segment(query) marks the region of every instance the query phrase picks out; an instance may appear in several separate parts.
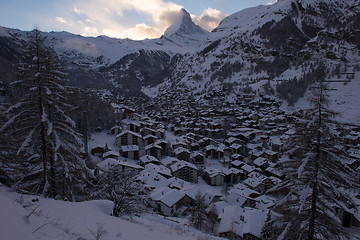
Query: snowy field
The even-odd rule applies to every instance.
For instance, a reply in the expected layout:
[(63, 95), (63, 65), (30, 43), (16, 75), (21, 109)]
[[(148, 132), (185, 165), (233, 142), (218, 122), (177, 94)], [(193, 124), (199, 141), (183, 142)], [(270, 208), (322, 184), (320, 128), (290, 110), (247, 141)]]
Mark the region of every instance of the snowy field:
[(22, 195), (10, 192), (4, 187), (0, 187), (0, 240), (31, 240), (35, 239), (48, 240), (66, 239), (87, 240), (99, 239), (104, 240), (120, 239), (127, 240), (151, 239), (162, 240), (187, 240), (191, 239), (200, 240), (214, 240), (219, 238), (204, 234), (187, 226), (186, 222), (182, 219), (165, 219), (164, 217), (148, 213), (132, 219), (123, 219), (110, 216), (112, 206), (112, 202), (104, 200), (90, 201), (76, 203), (44, 198), (33, 196)]

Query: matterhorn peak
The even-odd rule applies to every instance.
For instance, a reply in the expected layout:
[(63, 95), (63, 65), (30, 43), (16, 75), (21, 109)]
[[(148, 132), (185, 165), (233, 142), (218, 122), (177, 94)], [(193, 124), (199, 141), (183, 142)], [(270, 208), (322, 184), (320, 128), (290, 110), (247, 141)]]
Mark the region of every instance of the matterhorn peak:
[(194, 43), (200, 45), (207, 39), (209, 32), (197, 25), (193, 22), (189, 13), (183, 8), (180, 12), (178, 16), (172, 25), (168, 27), (163, 36), (164, 37), (177, 43), (181, 45), (194, 44)]

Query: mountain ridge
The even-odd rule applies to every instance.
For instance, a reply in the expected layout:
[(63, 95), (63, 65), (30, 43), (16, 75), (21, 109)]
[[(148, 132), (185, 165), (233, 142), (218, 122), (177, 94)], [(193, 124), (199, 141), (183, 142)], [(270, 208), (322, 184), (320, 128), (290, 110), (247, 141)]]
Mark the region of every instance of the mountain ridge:
[[(195, 44), (186, 38), (186, 26), (194, 26), (188, 13), (184, 10), (176, 23), (159, 39), (136, 41), (125, 39), (115, 39), (102, 36), (95, 38), (87, 38), (66, 33), (45, 33), (68, 71), (74, 75), (71, 81), (78, 81), (77, 87), (111, 88), (113, 95), (129, 96), (143, 92), (153, 97), (170, 91), (177, 88), (185, 88), (200, 101), (213, 92), (231, 86), (232, 91), (227, 98), (232, 98), (250, 85), (263, 80), (269, 81), (275, 91), (283, 80), (290, 81), (296, 80), (307, 88), (311, 82), (304, 81), (304, 76), (315, 74), (320, 62), (325, 66), (329, 78), (340, 69), (350, 71), (357, 66), (360, 47), (360, 4), (353, 0), (342, 1), (332, 0), (282, 0), (272, 5), (260, 6), (242, 10), (227, 17), (210, 33), (206, 33), (207, 39)], [(21, 37), (26, 33), (9, 29), (13, 36), (1, 37), (3, 48), (0, 52), (0, 58), (8, 57), (14, 60), (19, 55), (17, 51), (25, 40)], [(283, 94), (275, 92), (277, 96), (294, 104), (304, 93), (291, 93)], [(0, 35), (4, 35), (4, 28), (1, 28)], [(183, 22), (185, 30), (181, 31)], [(177, 37), (183, 37), (181, 42)]]

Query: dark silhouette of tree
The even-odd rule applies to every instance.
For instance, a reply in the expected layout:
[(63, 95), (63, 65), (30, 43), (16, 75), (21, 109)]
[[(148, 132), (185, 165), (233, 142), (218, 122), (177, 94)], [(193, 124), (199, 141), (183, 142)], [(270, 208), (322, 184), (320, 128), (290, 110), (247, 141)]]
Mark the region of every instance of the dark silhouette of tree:
[(192, 225), (196, 228), (200, 230), (202, 229), (206, 221), (206, 207), (204, 199), (200, 192), (200, 191), (196, 194), (194, 203), (191, 209), (190, 221)]
[(97, 188), (92, 195), (93, 198), (100, 199), (107, 199), (113, 201), (114, 205), (112, 215), (117, 217), (124, 215), (131, 215), (142, 212), (144, 208), (144, 202), (147, 192), (140, 183), (136, 182), (133, 177), (133, 174), (121, 171), (120, 169), (115, 166), (114, 168), (100, 175), (99, 180), (99, 184), (95, 187)]
[(331, 121), (331, 117), (334, 113), (328, 108), (328, 99), (326, 91), (327, 87), (323, 80), (313, 84), (312, 108), (304, 112), (303, 116), (296, 122), (296, 134), (287, 146), (287, 152), (281, 160), (282, 169), (286, 177), (284, 181), (270, 191), (278, 194), (280, 198), (274, 210), (277, 214), (272, 221), (268, 221), (274, 231), (279, 234), (279, 239), (342, 239), (348, 236), (343, 232), (341, 216), (337, 214), (337, 209), (348, 211), (353, 204), (352, 195), (354, 190), (359, 188), (356, 179), (356, 174), (346, 163), (345, 145), (339, 131), (341, 125)]
[(87, 177), (89, 172), (80, 154), (81, 142), (80, 136), (75, 130), (75, 122), (67, 116), (74, 107), (67, 102), (67, 90), (64, 86), (66, 75), (60, 66), (52, 50), (46, 47), (45, 40), (38, 29), (34, 29), (31, 34), (18, 69), (19, 79), (11, 84), (18, 91), (16, 103), (7, 109), (3, 114), (11, 116), (0, 128), (0, 132), (11, 141), (3, 143), (8, 148), (7, 154), (13, 156), (12, 161), (6, 170), (16, 183), (14, 187), (21, 191), (33, 194), (39, 194), (50, 197), (57, 197), (71, 200), (84, 189)]

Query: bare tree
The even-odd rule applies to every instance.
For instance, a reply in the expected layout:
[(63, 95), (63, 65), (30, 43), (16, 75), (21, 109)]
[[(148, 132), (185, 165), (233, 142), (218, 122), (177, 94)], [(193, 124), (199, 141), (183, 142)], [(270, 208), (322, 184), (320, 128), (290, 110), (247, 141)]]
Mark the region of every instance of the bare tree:
[(191, 208), (190, 221), (192, 225), (196, 228), (201, 230), (203, 228), (206, 221), (206, 207), (204, 199), (199, 190), (197, 194), (196, 194), (194, 203), (192, 207)]
[(107, 199), (113, 201), (114, 205), (112, 215), (117, 217), (124, 215), (130, 215), (142, 212), (143, 211), (145, 196), (146, 198), (147, 193), (141, 184), (135, 181), (132, 173), (123, 172), (115, 167), (100, 175), (99, 184), (97, 185), (97, 189), (92, 195), (93, 198), (102, 199)]

